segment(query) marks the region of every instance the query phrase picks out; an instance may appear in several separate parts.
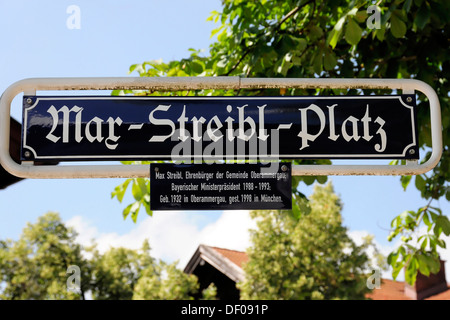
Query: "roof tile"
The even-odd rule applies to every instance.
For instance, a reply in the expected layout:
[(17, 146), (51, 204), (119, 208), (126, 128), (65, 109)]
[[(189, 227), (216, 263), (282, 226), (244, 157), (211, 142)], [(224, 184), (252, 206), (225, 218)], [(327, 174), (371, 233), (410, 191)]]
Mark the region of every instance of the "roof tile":
[(215, 247), (210, 247), (212, 248), (216, 251), (222, 255), (227, 258), (239, 267), (242, 268), (244, 263), (248, 261), (248, 257), (246, 253), (244, 252), (227, 249)]

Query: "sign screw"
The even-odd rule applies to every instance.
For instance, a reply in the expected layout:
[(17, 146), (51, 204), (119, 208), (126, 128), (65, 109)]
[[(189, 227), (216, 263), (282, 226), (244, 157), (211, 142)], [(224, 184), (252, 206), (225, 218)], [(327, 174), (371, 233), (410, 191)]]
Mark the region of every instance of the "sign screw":
[(286, 165), (282, 165), (281, 168), (281, 169), (283, 172), (287, 171), (287, 166)]
[(412, 97), (407, 97), (406, 100), (409, 104), (410, 103), (412, 102)]
[(31, 105), (33, 101), (32, 98), (27, 98), (26, 100), (27, 104), (30, 104)]
[(415, 150), (414, 149), (410, 149), (409, 152), (410, 156), (411, 155), (415, 154)]
[(31, 154), (30, 151), (25, 151), (24, 154), (25, 157), (28, 158), (32, 155)]
[(157, 167), (155, 167), (155, 172), (158, 172), (159, 170), (159, 168)]

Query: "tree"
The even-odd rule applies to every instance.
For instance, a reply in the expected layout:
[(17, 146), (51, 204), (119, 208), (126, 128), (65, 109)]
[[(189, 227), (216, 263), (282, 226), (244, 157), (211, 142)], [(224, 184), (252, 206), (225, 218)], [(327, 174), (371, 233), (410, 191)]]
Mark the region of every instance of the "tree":
[[(191, 299), (198, 290), (197, 278), (193, 275), (188, 275), (176, 268), (176, 262), (169, 265), (162, 261), (156, 261), (150, 254), (150, 246), (148, 241), (144, 241), (141, 250), (135, 250), (124, 248), (111, 248), (102, 255), (95, 246), (84, 248), (76, 242), (77, 233), (63, 223), (57, 213), (50, 212), (40, 217), (35, 224), (28, 224), (18, 241), (6, 240), (0, 241), (0, 300), (45, 300), (49, 299), (68, 300), (85, 299), (89, 294), (93, 299), (102, 300), (157, 299)], [(68, 270), (72, 266), (76, 266), (78, 271), (79, 290), (69, 290), (69, 285), (71, 274)], [(204, 299), (214, 299), (216, 295), (212, 287), (204, 291)]]
[(246, 278), (240, 285), (242, 299), (269, 299), (273, 300), (286, 299), (292, 300), (303, 299), (363, 299), (367, 290), (365, 270), (369, 261), (367, 256), (364, 252), (366, 245), (358, 246), (347, 236), (347, 229), (342, 226), (342, 219), (340, 212), (342, 207), (338, 196), (334, 194), (332, 185), (329, 183), (325, 186), (316, 185), (310, 200), (310, 213), (303, 215), (301, 219), (295, 219), (285, 211), (251, 211), (252, 218), (257, 220), (257, 230), (253, 230), (251, 237), (252, 245), (248, 250), (249, 261), (244, 267)]
[[(416, 211), (410, 211), (393, 218), (391, 239), (404, 232), (401, 246), (390, 255), (389, 260), (393, 268), (393, 276), (405, 267), (408, 283), (414, 283), (418, 269), (427, 273), (438, 261), (437, 247), (446, 245), (441, 238), (441, 234), (450, 235), (450, 223), (447, 216), (431, 206), (433, 201), (445, 196), (450, 201), (450, 173), (449, 166), (450, 152), (448, 141), (450, 126), (449, 87), (450, 58), (448, 51), (450, 5), (449, 1), (427, 0), (389, 0), (381, 2), (340, 0), (334, 1), (303, 0), (287, 1), (273, 0), (257, 1), (232, 0), (223, 2), (223, 12), (213, 12), (210, 19), (221, 25), (211, 33), (218, 38), (210, 47), (207, 57), (193, 49), (189, 58), (168, 62), (150, 61), (130, 66), (130, 72), (137, 72), (144, 77), (173, 76), (207, 76), (284, 77), (311, 78), (320, 77), (367, 78), (416, 78), (430, 84), (438, 94), (442, 109), (444, 148), (441, 161), (431, 172), (415, 177), (415, 185), (428, 204)], [(165, 95), (290, 95), (390, 94), (390, 90), (299, 90), (287, 88), (282, 90), (269, 89), (229, 91), (217, 90), (207, 90), (183, 92), (155, 92), (124, 90), (112, 94)], [(126, 190), (130, 183), (135, 202), (127, 206), (123, 213), (125, 218), (130, 214), (134, 222), (142, 205), (151, 216), (147, 194), (150, 187), (148, 179), (132, 179), (117, 187), (113, 194), (121, 201)], [(426, 96), (418, 94), (418, 122), (419, 142), (423, 155), (420, 162), (426, 161), (430, 155), (431, 140), (429, 115)], [(293, 187), (294, 194), (302, 196), (298, 189), (300, 181), (311, 185), (314, 181), (325, 182), (325, 177), (295, 177)], [(417, 246), (411, 245), (410, 235), (420, 228), (422, 221), (430, 231), (423, 237), (419, 237)], [(412, 176), (404, 176), (399, 179), (404, 189), (412, 182)], [(294, 204), (293, 214), (299, 217), (303, 200)], [(326, 160), (300, 161), (295, 163), (330, 163)], [(381, 20), (375, 21), (379, 12)], [(395, 160), (392, 165), (403, 163)]]
[(110, 248), (106, 253), (102, 254), (95, 250), (92, 260), (90, 262), (90, 267), (92, 270), (92, 297), (97, 300), (130, 300), (133, 296), (135, 286), (145, 270), (149, 269), (153, 269), (156, 262), (150, 255), (150, 247), (147, 241), (144, 241), (142, 248), (140, 251), (120, 247), (118, 248)]
[[(68, 267), (72, 265), (80, 266), (85, 264), (85, 260), (82, 255), (81, 246), (75, 242), (76, 234), (73, 229), (67, 228), (56, 213), (50, 212), (38, 219), (37, 223), (27, 225), (18, 241), (0, 241), (0, 281), (4, 286), (0, 285), (0, 299), (20, 300), (27, 299), (35, 300), (52, 299), (84, 299), (86, 292), (89, 288), (89, 284), (84, 281), (80, 283), (80, 292), (67, 291), (67, 280), (69, 276), (67, 272)], [(89, 279), (89, 270), (81, 268), (80, 279)]]
[(199, 285), (195, 275), (188, 275), (177, 268), (175, 263), (168, 265), (162, 262), (155, 268), (146, 269), (136, 285), (133, 297), (134, 300), (193, 300), (193, 294), (198, 291)]
[(150, 244), (145, 240), (140, 251), (124, 248), (111, 248), (104, 254), (100, 254), (97, 250), (92, 260), (92, 272), (93, 276), (92, 295), (94, 299), (101, 300), (111, 299), (116, 300), (128, 300), (132, 299), (141, 300), (179, 300), (192, 299), (192, 295), (198, 291), (198, 285), (197, 278), (193, 275), (188, 275), (176, 268), (176, 263), (168, 264), (162, 261), (156, 261), (150, 254)]

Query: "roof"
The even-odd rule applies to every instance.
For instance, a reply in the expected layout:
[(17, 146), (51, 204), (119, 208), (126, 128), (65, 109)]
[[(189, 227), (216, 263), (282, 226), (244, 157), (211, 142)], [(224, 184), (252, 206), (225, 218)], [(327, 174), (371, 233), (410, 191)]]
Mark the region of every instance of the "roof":
[(412, 300), (404, 295), (404, 282), (400, 282), (386, 279), (382, 279), (382, 281), (380, 289), (373, 289), (370, 294), (367, 295), (367, 297), (373, 300)]
[[(371, 293), (366, 296), (373, 300), (412, 300), (404, 294), (405, 283), (401, 281), (395, 281), (386, 279), (382, 279), (381, 288), (379, 289), (373, 289)], [(448, 286), (447, 290), (424, 299), (425, 300), (450, 300), (450, 286)]]
[[(193, 256), (185, 268), (185, 273), (192, 273), (199, 263), (204, 260), (226, 275), (235, 282), (242, 281), (244, 278), (243, 264), (248, 261), (248, 256), (245, 252), (210, 246), (201, 244), (198, 248)], [(405, 283), (401, 281), (397, 281), (386, 279), (382, 279), (380, 289), (373, 289), (366, 297), (373, 300), (410, 300), (412, 299), (405, 295)], [(447, 284), (447, 290), (424, 299), (427, 300), (450, 300), (450, 286)]]
[(242, 269), (243, 268), (243, 264), (248, 261), (248, 257), (246, 253), (244, 252), (227, 249), (215, 247), (210, 247), (212, 248), (220, 254), (231, 261), (232, 262), (237, 266)]
[(246, 256), (247, 255), (243, 252), (236, 251), (209, 246), (201, 244), (189, 261), (184, 270), (187, 274), (192, 274), (199, 264), (203, 263), (205, 261), (235, 282), (243, 281), (245, 276), (243, 269), (240, 267)]

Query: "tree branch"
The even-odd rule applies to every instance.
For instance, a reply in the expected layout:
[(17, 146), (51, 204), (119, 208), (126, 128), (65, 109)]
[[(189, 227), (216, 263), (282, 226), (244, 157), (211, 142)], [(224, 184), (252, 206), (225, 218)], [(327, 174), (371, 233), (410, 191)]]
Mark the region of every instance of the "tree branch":
[[(314, 4), (314, 9), (315, 7), (315, 0), (312, 0), (305, 3), (301, 6), (296, 7), (286, 14), (286, 15), (279, 23), (275, 25), (274, 30), (275, 31), (277, 31), (281, 26), (281, 25), (293, 16), (303, 7), (311, 3), (312, 1)], [(252, 50), (256, 45), (257, 44), (255, 44), (251, 46), (247, 48), (247, 49), (238, 61), (233, 65), (229, 71), (224, 74), (218, 75), (221, 76), (229, 76), (242, 62), (245, 58)], [(266, 33), (267, 32), (260, 32), (256, 37), (255, 43), (257, 42), (262, 35)]]

